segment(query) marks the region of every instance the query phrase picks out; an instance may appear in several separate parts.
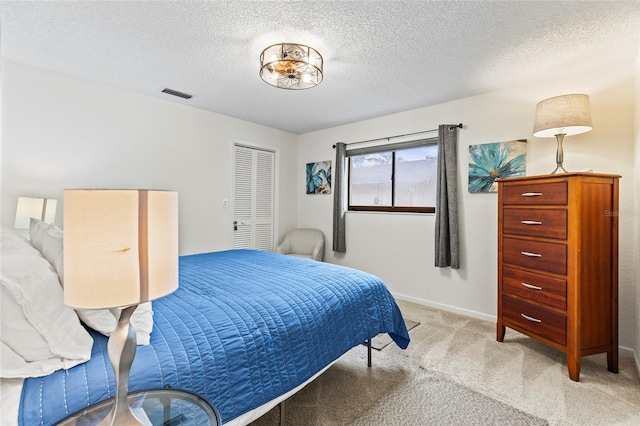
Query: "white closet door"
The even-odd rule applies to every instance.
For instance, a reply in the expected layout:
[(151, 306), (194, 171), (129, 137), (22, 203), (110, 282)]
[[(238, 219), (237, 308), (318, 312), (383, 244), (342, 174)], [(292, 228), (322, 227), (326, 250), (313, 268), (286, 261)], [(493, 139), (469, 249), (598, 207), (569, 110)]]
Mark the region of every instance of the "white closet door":
[(275, 152), (235, 145), (234, 154), (234, 180), (233, 203), (233, 248), (247, 248), (268, 251), (272, 251), (274, 238), (273, 234), (275, 161)]

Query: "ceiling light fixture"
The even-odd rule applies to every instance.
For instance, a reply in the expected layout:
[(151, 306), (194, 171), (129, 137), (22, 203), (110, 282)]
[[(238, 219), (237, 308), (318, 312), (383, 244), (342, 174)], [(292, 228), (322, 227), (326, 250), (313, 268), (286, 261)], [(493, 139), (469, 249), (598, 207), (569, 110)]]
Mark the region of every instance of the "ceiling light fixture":
[(291, 90), (297, 90), (310, 88), (319, 84), (323, 78), (323, 59), (319, 52), (313, 48), (305, 45), (293, 43), (282, 43), (272, 45), (263, 50), (260, 56), (260, 76), (267, 83), (275, 87)]

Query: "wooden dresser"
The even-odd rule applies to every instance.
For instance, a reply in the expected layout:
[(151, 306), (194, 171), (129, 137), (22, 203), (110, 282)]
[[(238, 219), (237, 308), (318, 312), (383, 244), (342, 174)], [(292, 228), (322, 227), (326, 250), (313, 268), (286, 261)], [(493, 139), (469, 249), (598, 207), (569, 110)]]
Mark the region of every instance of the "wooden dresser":
[(570, 379), (579, 381), (581, 356), (607, 352), (608, 371), (618, 372), (618, 184), (620, 176), (590, 173), (568, 173), (562, 174), (503, 179), (498, 182), (498, 287), (497, 340), (503, 342), (506, 326), (565, 352)]

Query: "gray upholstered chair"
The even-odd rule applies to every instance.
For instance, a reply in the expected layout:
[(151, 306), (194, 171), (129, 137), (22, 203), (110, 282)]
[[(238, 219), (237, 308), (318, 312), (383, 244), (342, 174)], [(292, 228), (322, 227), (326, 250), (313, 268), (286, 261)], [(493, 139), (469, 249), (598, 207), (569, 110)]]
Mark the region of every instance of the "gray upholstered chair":
[(320, 230), (314, 229), (303, 228), (292, 230), (286, 233), (281, 244), (277, 247), (276, 252), (283, 254), (320, 261), (323, 261), (324, 249), (324, 235)]

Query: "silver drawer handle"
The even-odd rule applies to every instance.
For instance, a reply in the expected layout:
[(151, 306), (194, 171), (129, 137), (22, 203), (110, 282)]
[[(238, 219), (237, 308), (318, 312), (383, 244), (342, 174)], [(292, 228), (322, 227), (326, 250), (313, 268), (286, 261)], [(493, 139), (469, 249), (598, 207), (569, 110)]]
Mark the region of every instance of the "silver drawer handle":
[(535, 197), (540, 196), (543, 194), (539, 192), (524, 192), (526, 193), (522, 193), (521, 196), (526, 197)]
[(527, 225), (542, 225), (542, 223), (541, 221), (523, 220), (522, 219), (521, 223)]
[(542, 287), (537, 286), (533, 285), (523, 282), (521, 282), (521, 285), (529, 289), (538, 290), (542, 290)]
[(542, 321), (542, 320), (529, 316), (523, 313), (519, 314), (524, 318), (528, 320), (529, 321), (539, 323), (543, 322)]
[(542, 254), (536, 253), (534, 253), (523, 251), (522, 250), (521, 254), (526, 256), (529, 257), (538, 257), (538, 258), (542, 257)]

